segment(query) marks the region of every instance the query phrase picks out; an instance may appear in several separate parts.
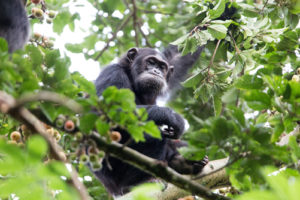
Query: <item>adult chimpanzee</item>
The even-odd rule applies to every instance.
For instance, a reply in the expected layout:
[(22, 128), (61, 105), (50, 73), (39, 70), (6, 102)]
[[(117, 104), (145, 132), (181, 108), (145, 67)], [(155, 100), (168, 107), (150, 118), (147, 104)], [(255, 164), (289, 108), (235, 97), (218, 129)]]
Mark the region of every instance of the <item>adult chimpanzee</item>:
[(19, 0), (0, 0), (0, 37), (2, 37), (7, 40), (9, 49), (9, 52), (12, 52), (23, 47), (26, 42), (27, 42), (29, 34), (29, 24), (25, 9), (24, 8), (24, 2), (26, 2), (27, 1)]
[[(182, 81), (188, 70), (195, 63), (201, 52), (202, 48), (200, 48), (193, 54), (189, 54), (185, 56), (181, 56), (176, 46), (171, 45), (163, 54), (150, 48), (132, 48), (127, 53), (118, 63), (107, 66), (100, 74), (95, 83), (99, 97), (105, 89), (110, 86), (115, 86), (119, 88), (127, 88), (131, 90), (135, 93), (136, 103), (138, 106), (146, 108), (148, 113), (148, 119), (153, 121), (160, 126), (165, 125), (169, 128), (161, 131), (162, 136), (162, 140), (153, 138), (145, 134), (146, 141), (138, 143), (132, 142), (128, 146), (150, 157), (167, 162), (169, 166), (176, 170), (177, 172), (185, 174), (192, 174), (199, 173), (208, 162), (207, 158), (201, 161), (192, 161), (184, 159), (175, 148), (186, 145), (184, 142), (177, 140), (182, 134), (184, 130), (184, 121), (182, 117), (169, 108), (156, 106), (156, 100), (158, 96), (178, 86), (180, 81)], [(130, 187), (141, 183), (151, 179), (150, 175), (118, 159), (109, 156), (108, 161), (104, 161), (102, 169), (94, 172), (111, 194), (121, 195), (129, 191)], [(118, 129), (122, 136), (121, 143), (124, 143), (130, 139), (130, 135), (126, 131)], [(112, 168), (108, 167), (109, 162)]]

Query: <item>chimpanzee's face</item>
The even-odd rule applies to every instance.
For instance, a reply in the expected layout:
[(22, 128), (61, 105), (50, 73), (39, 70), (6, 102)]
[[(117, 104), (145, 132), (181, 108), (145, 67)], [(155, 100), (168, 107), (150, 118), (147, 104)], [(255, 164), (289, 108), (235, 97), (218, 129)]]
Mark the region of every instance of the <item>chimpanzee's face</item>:
[(158, 95), (164, 93), (167, 89), (167, 81), (170, 71), (171, 73), (170, 67), (167, 61), (162, 54), (152, 49), (140, 49), (137, 53), (137, 55), (133, 61), (132, 66), (132, 76), (134, 81), (134, 85), (137, 91), (144, 93), (152, 93)]

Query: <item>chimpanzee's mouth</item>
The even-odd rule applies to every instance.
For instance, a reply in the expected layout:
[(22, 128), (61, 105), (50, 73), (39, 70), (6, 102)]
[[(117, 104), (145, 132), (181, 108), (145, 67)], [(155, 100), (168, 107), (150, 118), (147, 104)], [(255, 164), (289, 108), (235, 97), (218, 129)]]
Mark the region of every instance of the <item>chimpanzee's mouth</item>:
[(163, 79), (164, 78), (160, 75), (152, 72), (149, 72), (150, 74), (161, 78)]

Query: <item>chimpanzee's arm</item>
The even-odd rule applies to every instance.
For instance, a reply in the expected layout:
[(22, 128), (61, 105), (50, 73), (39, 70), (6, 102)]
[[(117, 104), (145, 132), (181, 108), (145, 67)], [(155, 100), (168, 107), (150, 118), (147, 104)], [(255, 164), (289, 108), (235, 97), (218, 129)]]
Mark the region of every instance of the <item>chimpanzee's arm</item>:
[(163, 53), (165, 55), (169, 62), (170, 66), (174, 66), (174, 70), (169, 79), (168, 83), (170, 90), (175, 89), (179, 87), (181, 82), (184, 80), (187, 73), (190, 68), (195, 64), (201, 53), (204, 48), (204, 46), (199, 47), (196, 52), (195, 52), (191, 54), (190, 53), (184, 56), (181, 56), (181, 54), (178, 50), (178, 47), (174, 45), (169, 45)]
[(185, 123), (182, 117), (171, 109), (166, 107), (161, 107), (154, 105), (140, 105), (136, 106), (139, 108), (143, 107), (147, 109), (148, 115), (148, 120), (153, 120), (157, 126), (161, 126), (165, 125), (166, 127), (165, 129), (161, 130), (164, 137), (177, 139), (178, 138), (183, 134), (185, 126)]

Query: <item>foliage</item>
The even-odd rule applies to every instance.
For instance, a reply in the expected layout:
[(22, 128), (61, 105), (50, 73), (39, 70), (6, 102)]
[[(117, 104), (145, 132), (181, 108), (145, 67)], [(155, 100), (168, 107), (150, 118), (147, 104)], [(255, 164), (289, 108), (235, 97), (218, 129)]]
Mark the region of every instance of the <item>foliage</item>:
[[(89, 35), (80, 43), (64, 45), (69, 52), (84, 54), (86, 58), (96, 59), (104, 65), (134, 46), (151, 46), (161, 50), (169, 43), (177, 44), (184, 54), (195, 51), (198, 46), (205, 45), (205, 49), (188, 79), (182, 83), (184, 87), (168, 105), (184, 115), (190, 126), (183, 138), (189, 142), (189, 146), (180, 150), (187, 158), (202, 159), (205, 154), (212, 160), (229, 156), (231, 164), (227, 169), (232, 185), (242, 193), (232, 197), (239, 199), (297, 199), (296, 189), (299, 184), (299, 173), (295, 170), (287, 169), (275, 174), (282, 166), (297, 168), (300, 155), (297, 137), (292, 137), (287, 146), (280, 146), (276, 144), (282, 136), (294, 130), (300, 120), (300, 101), (299, 1), (292, 0), (260, 1), (215, 1), (209, 0), (133, 1), (110, 0), (98, 1), (88, 0), (97, 11), (89, 28)], [(31, 110), (41, 110), (49, 122), (54, 123), (60, 115), (75, 122), (79, 121), (77, 133), (68, 134), (66, 130), (58, 132), (62, 136), (57, 141), (64, 149), (70, 162), (78, 169), (80, 177), (92, 176), (83, 161), (85, 142), (80, 134), (89, 135), (94, 129), (111, 142), (110, 134), (112, 128), (118, 125), (129, 132), (135, 141), (144, 141), (144, 132), (160, 138), (159, 129), (151, 122), (146, 122), (147, 114), (144, 109), (137, 109), (131, 92), (111, 87), (104, 92), (102, 97), (98, 99), (94, 85), (77, 72), (70, 73), (71, 59), (53, 48), (52, 42), (56, 39), (34, 33), (29, 43), (24, 49), (8, 55), (6, 42), (0, 38), (0, 90), (10, 94), (17, 99), (26, 94), (46, 90), (62, 94), (78, 102), (85, 109), (80, 116), (61, 105), (43, 101), (31, 102), (25, 105)], [(22, 128), (21, 124), (5, 114), (0, 114), (0, 198), (6, 199), (11, 198), (13, 194), (23, 199), (78, 199), (77, 192), (64, 180), (70, 177), (66, 166), (53, 160), (47, 151), (46, 143), (39, 137), (27, 136), (27, 131)], [(54, 10), (56, 15), (51, 26), (54, 32), (61, 34), (67, 27), (74, 32), (77, 20), (82, 20), (80, 12), (71, 12), (68, 6), (75, 1), (66, 1), (46, 0), (46, 14), (50, 10)], [(91, 181), (83, 181), (93, 199), (110, 199), (101, 185), (93, 176)], [(148, 190), (157, 189), (150, 185), (136, 191), (137, 199), (149, 199), (143, 194)], [(22, 141), (15, 142), (9, 139), (13, 130), (22, 133)], [(31, 19), (31, 25), (42, 23), (43, 19)], [(39, 6), (28, 3), (27, 10), (30, 15), (32, 7)], [(88, 2), (79, 2), (80, 6), (85, 7)], [(137, 21), (129, 20), (132, 15), (136, 16)], [(100, 152), (96, 151), (99, 160), (103, 157)], [(117, 10), (122, 15), (115, 15)]]

